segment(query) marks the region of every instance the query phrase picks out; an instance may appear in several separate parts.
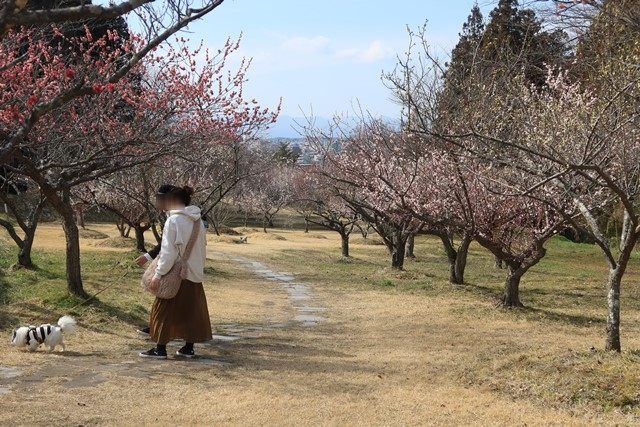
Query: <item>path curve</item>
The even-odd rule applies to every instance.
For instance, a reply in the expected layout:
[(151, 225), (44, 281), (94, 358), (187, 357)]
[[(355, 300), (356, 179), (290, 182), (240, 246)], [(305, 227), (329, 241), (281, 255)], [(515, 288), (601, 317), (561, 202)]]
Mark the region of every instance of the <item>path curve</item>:
[[(208, 258), (215, 257), (220, 257), (231, 261), (252, 272), (257, 276), (277, 283), (286, 291), (289, 300), (294, 310), (295, 315), (289, 322), (283, 325), (281, 324), (271, 326), (279, 328), (298, 325), (306, 327), (313, 327), (326, 320), (322, 314), (326, 313), (326, 308), (321, 306), (317, 298), (313, 292), (313, 287), (311, 284), (299, 282), (292, 273), (284, 272), (276, 272), (261, 262), (237, 255), (233, 255), (218, 251), (213, 251), (209, 250), (207, 253)], [(235, 336), (223, 336), (217, 335), (213, 339), (224, 340), (231, 340), (238, 338)]]

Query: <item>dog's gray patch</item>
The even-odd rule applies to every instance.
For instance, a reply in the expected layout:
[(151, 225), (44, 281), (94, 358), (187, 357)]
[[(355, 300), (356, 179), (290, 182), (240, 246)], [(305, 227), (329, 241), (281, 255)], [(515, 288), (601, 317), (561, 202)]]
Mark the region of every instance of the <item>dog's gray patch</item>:
[(21, 375), (21, 372), (17, 369), (12, 367), (4, 366), (0, 366), (0, 379), (8, 379), (17, 377)]

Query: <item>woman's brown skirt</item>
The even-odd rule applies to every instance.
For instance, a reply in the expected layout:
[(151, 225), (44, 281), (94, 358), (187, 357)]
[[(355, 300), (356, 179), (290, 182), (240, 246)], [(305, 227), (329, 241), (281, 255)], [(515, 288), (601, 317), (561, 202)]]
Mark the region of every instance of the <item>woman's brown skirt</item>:
[(155, 343), (165, 344), (172, 340), (181, 338), (187, 342), (194, 343), (209, 341), (213, 337), (205, 293), (202, 284), (183, 280), (176, 296), (172, 300), (156, 298), (151, 310), (150, 319), (150, 334)]

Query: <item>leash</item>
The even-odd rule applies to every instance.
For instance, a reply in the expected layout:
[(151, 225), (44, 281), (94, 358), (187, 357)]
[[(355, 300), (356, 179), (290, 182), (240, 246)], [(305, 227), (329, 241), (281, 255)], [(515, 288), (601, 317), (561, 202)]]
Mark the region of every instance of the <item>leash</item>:
[[(120, 276), (116, 278), (112, 284), (100, 290), (86, 299), (78, 303), (67, 310), (70, 312), (78, 307), (83, 305), (94, 299), (96, 297), (103, 292), (114, 287), (115, 285), (119, 284), (120, 280), (125, 278), (129, 271), (125, 271), (125, 273)], [(122, 265), (122, 261), (115, 264), (116, 267)]]

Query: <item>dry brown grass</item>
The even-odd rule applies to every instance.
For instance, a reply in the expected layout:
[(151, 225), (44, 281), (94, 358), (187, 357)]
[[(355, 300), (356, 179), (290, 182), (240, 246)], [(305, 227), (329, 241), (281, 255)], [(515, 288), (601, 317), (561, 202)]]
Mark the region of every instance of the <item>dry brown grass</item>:
[[(553, 318), (546, 314), (497, 310), (483, 288), (451, 289), (427, 268), (443, 268), (441, 256), (429, 242), (418, 243), (419, 262), (409, 265), (406, 273), (388, 271), (383, 247), (352, 248), (355, 259), (348, 265), (340, 263), (338, 234), (313, 232), (327, 237), (323, 240), (297, 232), (277, 230), (286, 240), (250, 239), (247, 245), (211, 241), (211, 250), (261, 260), (278, 271), (291, 271), (304, 281), (314, 283), (314, 292), (327, 310), (327, 321), (314, 328), (255, 329), (242, 341), (200, 347), (202, 354), (230, 364), (222, 366), (190, 362), (139, 362), (134, 352), (148, 345), (135, 337), (131, 323), (91, 307), (80, 312), (81, 330), (68, 340), (69, 354), (22, 353), (6, 346), (0, 347), (0, 364), (21, 368), (25, 374), (12, 382), (0, 380), (0, 386), (13, 390), (0, 398), (3, 424), (92, 425), (560, 425), (637, 424), (637, 411), (614, 406), (607, 409), (592, 399), (579, 400), (561, 395), (582, 382), (585, 395), (605, 389), (622, 372), (630, 378), (638, 378), (637, 356), (628, 351), (620, 358), (588, 350), (602, 341), (602, 323), (584, 324), (565, 320), (559, 314), (598, 313), (597, 309), (569, 307)], [(249, 327), (287, 321), (293, 316), (290, 302), (280, 285), (259, 279), (231, 261), (214, 253), (208, 272), (206, 287), (213, 324), (221, 332), (227, 324), (237, 324)], [(151, 299), (137, 288), (133, 279), (100, 297), (102, 302), (125, 308), (134, 301), (147, 307)], [(27, 302), (7, 307), (15, 316), (27, 319), (36, 314), (49, 321), (59, 314)], [(39, 233), (37, 244), (40, 249), (60, 248), (59, 229), (45, 225)], [(478, 273), (472, 272), (471, 279), (486, 282), (489, 290), (495, 290), (498, 282), (481, 264)], [(624, 324), (631, 330), (637, 330), (639, 312), (629, 310), (629, 301)], [(625, 339), (626, 348), (640, 349), (640, 339), (627, 331)], [(113, 236), (110, 226), (91, 226)], [(84, 251), (98, 250), (83, 242)], [(592, 374), (600, 368), (606, 372), (600, 377)], [(592, 382), (599, 377), (604, 384)]]

